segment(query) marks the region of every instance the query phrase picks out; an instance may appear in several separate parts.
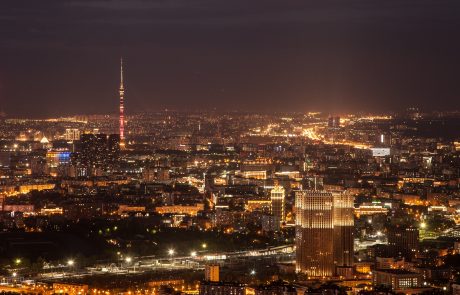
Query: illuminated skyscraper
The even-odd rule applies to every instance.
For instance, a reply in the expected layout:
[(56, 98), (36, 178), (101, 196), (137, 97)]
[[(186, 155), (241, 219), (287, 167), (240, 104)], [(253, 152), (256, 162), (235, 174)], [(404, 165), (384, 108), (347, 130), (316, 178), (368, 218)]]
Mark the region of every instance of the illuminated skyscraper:
[(125, 144), (124, 127), (125, 124), (124, 119), (124, 93), (123, 72), (123, 60), (121, 57), (120, 66), (120, 86), (119, 90), (120, 102), (119, 109), (120, 107), (119, 114), (119, 123), (120, 143), (120, 147), (123, 148)]
[(271, 191), (271, 207), (270, 205), (271, 214), (280, 222), (284, 222), (285, 220), (285, 190), (283, 187), (279, 186), (275, 186)]
[(353, 248), (354, 242), (353, 236), (354, 228), (354, 199), (352, 195), (345, 192), (337, 191), (333, 192), (333, 215), (334, 237), (334, 265), (340, 267), (352, 267), (354, 254)]
[(351, 266), (353, 261), (353, 197), (341, 192), (329, 192), (325, 191), (310, 190), (296, 192), (295, 208), (296, 214), (296, 271), (305, 273), (311, 277), (330, 277), (336, 275), (336, 266)]
[(329, 277), (333, 275), (333, 226), (332, 217), (333, 199), (332, 194), (324, 191), (315, 191), (301, 191), (296, 193), (295, 207), (296, 215), (296, 271), (305, 273), (309, 276), (314, 277)]

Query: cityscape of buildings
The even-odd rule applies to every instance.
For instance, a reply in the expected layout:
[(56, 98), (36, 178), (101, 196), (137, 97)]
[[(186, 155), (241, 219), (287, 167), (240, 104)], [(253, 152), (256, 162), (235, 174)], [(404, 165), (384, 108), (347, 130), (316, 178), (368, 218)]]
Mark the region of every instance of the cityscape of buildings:
[(0, 291), (34, 294), (199, 294), (206, 295), (247, 294), (263, 295), (330, 294), (458, 294), (460, 287), (460, 163), (459, 112), (425, 112), (412, 108), (402, 112), (377, 115), (306, 113), (196, 112), (163, 111), (124, 116), (123, 62), (121, 64), (120, 115), (89, 115), (44, 119), (18, 119), (2, 117), (0, 127)]
[(458, 76), (460, 40), (460, 2), (452, 0), (365, 0), (325, 1), (107, 0), (17, 1), (0, 1), (0, 295), (400, 295), (460, 295), (460, 118)]

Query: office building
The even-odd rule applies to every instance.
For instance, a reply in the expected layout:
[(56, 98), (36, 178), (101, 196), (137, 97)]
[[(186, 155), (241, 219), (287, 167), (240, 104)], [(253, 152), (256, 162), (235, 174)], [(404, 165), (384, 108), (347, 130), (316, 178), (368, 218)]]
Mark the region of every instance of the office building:
[(407, 289), (418, 288), (422, 287), (423, 274), (415, 273), (400, 269), (389, 269), (387, 270), (375, 270), (373, 273), (373, 282), (374, 286), (382, 286), (391, 287), (393, 291), (398, 291)]
[(302, 272), (312, 277), (331, 277), (334, 271), (333, 254), (333, 225), (332, 218), (333, 198), (331, 193), (324, 191), (301, 191), (296, 193), (295, 207), (296, 219), (296, 268), (297, 272)]
[(330, 116), (328, 119), (328, 127), (331, 128), (339, 128), (340, 126), (340, 117), (338, 116)]
[(416, 227), (407, 226), (409, 227), (397, 225), (395, 226), (390, 226), (388, 229), (388, 243), (390, 247), (390, 250), (394, 256), (402, 257), (410, 259), (414, 257), (418, 253), (419, 249), (419, 231)]
[(354, 254), (353, 249), (353, 245), (354, 241), (353, 237), (354, 225), (354, 200), (353, 195), (342, 192), (333, 192), (333, 222), (334, 242), (333, 240), (334, 248), (334, 265), (342, 267), (352, 267)]
[(271, 214), (277, 218), (281, 223), (285, 221), (285, 190), (283, 187), (279, 186), (275, 186), (271, 191), (271, 204), (270, 208)]
[(80, 139), (80, 134), (81, 136), (80, 130), (76, 128), (67, 128), (65, 131), (64, 138), (65, 140), (70, 141), (75, 141)]
[(206, 265), (205, 268), (205, 281), (216, 282), (220, 281), (219, 280), (219, 265)]
[(301, 191), (296, 193), (295, 207), (296, 219), (296, 271), (305, 273), (310, 277), (330, 277), (336, 275), (336, 271), (337, 267), (351, 267), (353, 262), (353, 197), (344, 192), (333, 192), (313, 190)]
[(117, 165), (119, 157), (120, 148), (119, 146), (120, 138), (118, 134), (113, 134), (109, 135), (103, 134), (83, 134), (80, 138), (80, 142), (77, 155), (74, 159), (74, 164), (83, 166), (90, 170), (102, 169), (105, 170), (112, 170)]

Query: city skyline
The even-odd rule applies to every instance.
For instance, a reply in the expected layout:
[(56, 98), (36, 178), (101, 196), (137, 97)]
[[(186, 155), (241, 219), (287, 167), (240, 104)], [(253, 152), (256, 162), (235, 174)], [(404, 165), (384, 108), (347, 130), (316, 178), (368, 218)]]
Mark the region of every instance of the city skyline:
[(458, 71), (460, 67), (460, 0), (18, 0), (0, 2), (0, 295), (116, 295), (460, 295), (460, 87)]
[(398, 292), (451, 294), (460, 287), (460, 193), (460, 140), (459, 136), (460, 112), (422, 112), (408, 108), (396, 116), (355, 114), (327, 116), (318, 113), (182, 112), (161, 111), (130, 116), (125, 131), (125, 145), (121, 144), (119, 114), (111, 116), (79, 116), (40, 120), (28, 119), (0, 119), (0, 290), (31, 292), (84, 294), (103, 293), (189, 295), (253, 294), (258, 295), (302, 295), (340, 290), (339, 294), (374, 295), (383, 289)]

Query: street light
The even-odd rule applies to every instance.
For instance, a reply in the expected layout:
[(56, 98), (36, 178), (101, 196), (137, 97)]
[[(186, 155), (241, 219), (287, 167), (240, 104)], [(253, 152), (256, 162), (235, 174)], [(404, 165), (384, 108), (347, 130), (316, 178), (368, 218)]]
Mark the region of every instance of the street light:
[(15, 264), (18, 265), (23, 261), (19, 258), (18, 258), (16, 259), (15, 260)]
[(205, 243), (203, 243), (202, 246), (203, 249), (206, 249), (207, 248), (207, 244)]
[(173, 249), (169, 249), (168, 252), (169, 256), (173, 256), (175, 254), (175, 250)]
[(191, 253), (191, 257), (196, 257), (197, 256), (197, 252), (196, 251), (192, 251)]
[(132, 258), (130, 257), (126, 257), (125, 260), (127, 263), (131, 263), (132, 262)]
[(73, 266), (75, 262), (73, 261), (75, 260), (70, 259), (67, 261), (67, 265), (69, 266)]

